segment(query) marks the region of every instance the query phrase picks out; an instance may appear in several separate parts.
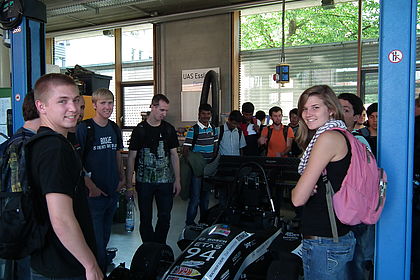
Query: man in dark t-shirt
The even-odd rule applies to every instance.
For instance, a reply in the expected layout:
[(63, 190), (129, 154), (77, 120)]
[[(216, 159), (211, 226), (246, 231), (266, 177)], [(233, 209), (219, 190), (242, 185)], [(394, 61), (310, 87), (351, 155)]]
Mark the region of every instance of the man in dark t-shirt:
[[(163, 120), (166, 116), (169, 106), (169, 101), (165, 95), (158, 94), (153, 97), (151, 107), (151, 112), (146, 121), (139, 123), (132, 133), (129, 146), (129, 152), (127, 164), (127, 172), (128, 196), (132, 195), (133, 188), (131, 184), (134, 170), (136, 174), (135, 186), (138, 196), (138, 202), (140, 213), (140, 233), (143, 243), (148, 242), (156, 242), (165, 244), (170, 225), (170, 215), (173, 203), (173, 196), (179, 194), (181, 188), (180, 183), (179, 160), (177, 150), (179, 145), (175, 128), (170, 124)], [(158, 215), (158, 219), (154, 230), (152, 225), (153, 207), (153, 199), (156, 200)]]
[(76, 125), (80, 95), (76, 85), (71, 77), (62, 74), (53, 73), (42, 76), (36, 83), (34, 90), (35, 102), (41, 121), (41, 126), (37, 133), (48, 131), (57, 133), (56, 135), (44, 137), (36, 141), (31, 147), (30, 159), (31, 171), (30, 175), (35, 189), (40, 189), (42, 194), (42, 202), (40, 215), (51, 224), (45, 240), (45, 246), (31, 255), (32, 279), (40, 280), (56, 278), (63, 278), (95, 280), (102, 280), (103, 276), (93, 253), (95, 245), (92, 223), (87, 202), (87, 193), (81, 177), (82, 167), (79, 157), (71, 144), (66, 138), (68, 129)]

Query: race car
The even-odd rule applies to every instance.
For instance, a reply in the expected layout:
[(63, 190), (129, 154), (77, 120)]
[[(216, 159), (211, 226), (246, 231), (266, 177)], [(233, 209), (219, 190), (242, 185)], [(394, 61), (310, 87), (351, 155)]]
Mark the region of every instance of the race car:
[(167, 280), (216, 279), (220, 280), (237, 279), (297, 279), (301, 273), (301, 259), (299, 255), (300, 236), (296, 231), (296, 227), (291, 227), (292, 221), (281, 221), (276, 213), (267, 178), (264, 169), (259, 163), (250, 161), (241, 165), (237, 172), (229, 193), (226, 207), (217, 206), (212, 209), (209, 219), (209, 225), (189, 226), (183, 229), (178, 245), (183, 252), (174, 262), (172, 250), (169, 246), (155, 243), (146, 243), (141, 245), (134, 256), (130, 269), (133, 274), (132, 279), (160, 279)]

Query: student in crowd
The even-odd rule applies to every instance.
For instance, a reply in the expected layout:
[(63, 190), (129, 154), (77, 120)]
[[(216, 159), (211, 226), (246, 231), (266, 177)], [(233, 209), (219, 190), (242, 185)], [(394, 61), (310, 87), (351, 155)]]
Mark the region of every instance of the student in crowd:
[(36, 83), (34, 88), (35, 104), (40, 115), (41, 125), (38, 132), (49, 131), (63, 135), (64, 137), (51, 136), (42, 138), (35, 142), (31, 148), (30, 158), (32, 184), (36, 188), (41, 189), (43, 196), (43, 207), (44, 211), (40, 213), (51, 226), (45, 239), (46, 243), (44, 247), (31, 255), (32, 279), (41, 280), (62, 278), (73, 279), (102, 280), (104, 277), (93, 253), (95, 246), (95, 238), (87, 198), (87, 190), (81, 183), (82, 166), (79, 156), (66, 138), (68, 130), (76, 125), (79, 109), (80, 97), (77, 86), (71, 77), (63, 74), (52, 73), (42, 76)]
[(242, 106), (242, 114), (243, 118), (240, 127), (245, 137), (246, 143), (247, 144), (242, 153), (246, 156), (255, 156), (259, 155), (258, 143), (259, 131), (260, 133), (259, 126), (257, 123), (257, 118), (253, 117), (254, 109), (254, 105), (250, 102), (245, 102)]
[(377, 155), (377, 135), (378, 113), (378, 103), (372, 103), (367, 109), (367, 113), (368, 121), (367, 119), (366, 127), (363, 128), (358, 130), (358, 133), (365, 137), (370, 146), (375, 157), (376, 159)]
[[(209, 163), (216, 156), (218, 137), (217, 130), (210, 123), (212, 112), (212, 107), (208, 104), (201, 104), (199, 107), (198, 120), (196, 124), (190, 128), (187, 133), (183, 147), (183, 156), (191, 162), (188, 158), (191, 152), (200, 154), (206, 163)], [(191, 180), (189, 196), (190, 197), (187, 209), (186, 222), (187, 226), (195, 224), (195, 219), (197, 215), (198, 207), (200, 208), (200, 218), (199, 222), (206, 223), (209, 200), (209, 195), (210, 191), (207, 187), (203, 185), (203, 177), (193, 174)]]
[(364, 126), (366, 119), (366, 111), (364, 107), (363, 106), (363, 110), (358, 119), (354, 127), (354, 130), (357, 130), (365, 127), (365, 124)]
[[(151, 110), (146, 120), (139, 123), (133, 131), (130, 139), (126, 178), (128, 188), (127, 195), (129, 197), (133, 195), (132, 180), (133, 172), (135, 172), (135, 186), (138, 196), (138, 202), (140, 213), (140, 233), (143, 243), (148, 242), (157, 242), (165, 245), (170, 225), (171, 212), (173, 204), (173, 197), (178, 195), (181, 189), (180, 180), (179, 158), (177, 151), (179, 144), (176, 131), (172, 125), (165, 121), (169, 107), (169, 100), (165, 95), (157, 94), (153, 96), (150, 106)], [(158, 220), (154, 229), (152, 223), (153, 213), (153, 202), (154, 198), (156, 202)]]
[(122, 163), (121, 152), (123, 148), (122, 137), (121, 131), (115, 123), (109, 119), (113, 111), (114, 101), (114, 96), (111, 91), (105, 88), (96, 89), (92, 94), (92, 101), (95, 112), (95, 116), (91, 119), (84, 121), (77, 126), (77, 140), (80, 145), (81, 149), (82, 160), (85, 172), (85, 184), (89, 191), (89, 205), (91, 212), (94, 228), (98, 262), (104, 274), (106, 273), (107, 265), (107, 255), (106, 248), (110, 238), (113, 218), (117, 207), (118, 195), (119, 190), (125, 185), (125, 174)]
[(282, 120), (283, 116), (281, 107), (275, 106), (269, 109), (269, 114), (273, 124), (264, 128), (259, 139), (258, 140), (258, 144), (262, 146), (266, 146), (267, 150), (266, 156), (271, 157), (282, 157), (287, 156), (291, 149), (292, 143), (294, 136), (292, 128), (282, 124)]
[(346, 263), (352, 260), (355, 243), (355, 238), (349, 226), (343, 224), (335, 217), (337, 225), (339, 238), (338, 242), (334, 242), (327, 208), (326, 195), (326, 188), (321, 177), (322, 170), (326, 169), (328, 178), (335, 192), (339, 190), (350, 164), (351, 155), (349, 143), (341, 132), (329, 130), (335, 127), (346, 128), (341, 106), (334, 92), (329, 86), (320, 85), (309, 88), (303, 92), (298, 101), (298, 111), (301, 122), (297, 140), (301, 147), (305, 148), (298, 170), (301, 176), (296, 186), (292, 191), (292, 201), (295, 206), (303, 206), (301, 227), (303, 238), (302, 256), (305, 280), (314, 280), (345, 279)]
[[(347, 279), (360, 280), (364, 280), (369, 273), (373, 273), (373, 264), (375, 237), (375, 226), (373, 225), (360, 224), (350, 227), (356, 239), (356, 242), (353, 260), (347, 263)], [(344, 118), (348, 131), (352, 132), (356, 138), (370, 149), (369, 145), (365, 138), (356, 132), (354, 128), (363, 111), (363, 104), (361, 99), (354, 94), (348, 93), (341, 93), (338, 97), (343, 109)]]
[(238, 128), (242, 120), (242, 116), (239, 110), (233, 110), (230, 114), (226, 123), (220, 127), (219, 138), (218, 143), (219, 141), (219, 155), (227, 155), (238, 156), (243, 154), (242, 149), (246, 146), (246, 142), (244, 137), (242, 131)]
[(259, 131), (263, 131), (262, 130), (267, 124), (265, 123), (266, 117), (266, 113), (264, 111), (260, 110), (255, 113), (255, 118), (257, 119), (257, 123), (259, 126)]
[(296, 138), (299, 126), (298, 108), (294, 108), (293, 109), (289, 111), (289, 118), (290, 122), (288, 126), (292, 128), (295, 138), (293, 138), (291, 149), (289, 153), (289, 155), (293, 157), (297, 157), (301, 155), (302, 151), (299, 147), (295, 139)]
[(366, 139), (358, 132), (355, 130), (355, 126), (356, 126), (364, 109), (362, 100), (358, 96), (354, 94), (348, 93), (343, 93), (338, 96), (338, 98), (343, 109), (344, 118), (348, 131), (352, 132), (355, 137), (361, 142), (366, 145), (370, 150), (370, 146)]

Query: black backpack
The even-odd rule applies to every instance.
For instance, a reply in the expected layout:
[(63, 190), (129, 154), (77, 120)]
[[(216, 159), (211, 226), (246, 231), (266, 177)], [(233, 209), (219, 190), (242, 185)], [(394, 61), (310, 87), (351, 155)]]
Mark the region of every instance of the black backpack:
[(20, 259), (30, 255), (35, 251), (43, 247), (46, 233), (49, 228), (49, 224), (43, 219), (41, 214), (43, 210), (40, 206), (42, 196), (39, 190), (32, 188), (28, 172), (29, 168), (29, 150), (31, 145), (36, 141), (47, 136), (56, 136), (65, 137), (57, 133), (50, 131), (45, 131), (31, 137), (23, 132), (15, 134), (9, 140), (2, 144), (2, 153), (0, 156), (0, 167), (1, 171), (0, 190), (0, 258), (7, 259)]

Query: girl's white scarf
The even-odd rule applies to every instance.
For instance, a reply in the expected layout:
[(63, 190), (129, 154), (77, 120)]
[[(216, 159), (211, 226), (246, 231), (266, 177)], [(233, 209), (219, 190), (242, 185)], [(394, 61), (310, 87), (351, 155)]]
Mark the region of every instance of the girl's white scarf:
[(327, 121), (324, 125), (318, 128), (315, 134), (312, 138), (305, 151), (300, 161), (300, 163), (298, 169), (299, 174), (303, 174), (304, 171), (308, 162), (311, 152), (312, 149), (315, 143), (319, 136), (320, 135), (324, 132), (333, 128), (339, 127), (340, 128), (347, 129), (347, 128), (344, 122), (340, 120), (330, 119), (332, 120)]

